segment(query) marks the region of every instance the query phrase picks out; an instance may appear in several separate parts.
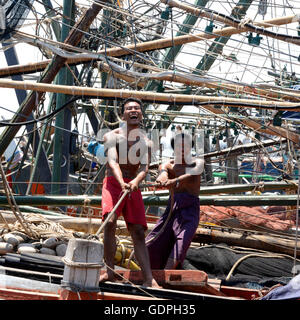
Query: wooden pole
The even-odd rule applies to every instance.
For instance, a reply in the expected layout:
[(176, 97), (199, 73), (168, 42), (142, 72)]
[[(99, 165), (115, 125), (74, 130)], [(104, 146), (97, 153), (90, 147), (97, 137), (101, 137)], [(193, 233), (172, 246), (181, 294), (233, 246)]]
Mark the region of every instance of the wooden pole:
[[(267, 235), (246, 233), (242, 236), (240, 232), (235, 232), (223, 230), (210, 229), (201, 227), (200, 226), (197, 230), (193, 240), (194, 242), (205, 243), (225, 243), (229, 246), (238, 246), (252, 248), (269, 251), (276, 252), (284, 254), (288, 254), (292, 256), (294, 252), (294, 248), (296, 244), (294, 240), (290, 239), (285, 239), (283, 235), (282, 237)], [(297, 247), (297, 257), (300, 257), (300, 245), (298, 242)]]
[[(199, 103), (211, 103), (211, 105), (218, 103), (225, 106), (238, 103), (243, 104), (247, 104), (247, 108), (259, 108), (262, 106), (274, 107), (275, 111), (279, 106), (281, 110), (290, 111), (292, 106), (294, 112), (299, 112), (300, 108), (299, 104), (290, 102), (263, 100), (255, 100), (226, 97), (213, 96), (184, 95), (186, 94), (170, 94), (130, 90), (108, 89), (61, 85), (57, 85), (45, 83), (37, 83), (26, 81), (15, 81), (3, 79), (0, 79), (0, 87), (5, 88), (9, 88), (31, 90), (39, 92), (50, 92), (61, 93), (73, 96), (91, 96), (101, 98), (114, 98), (125, 99), (133, 96), (149, 102), (156, 103), (176, 104), (177, 103), (191, 104), (191, 105)], [(202, 106), (201, 107), (206, 108), (206, 106)]]
[(123, 194), (113, 209), (108, 215), (106, 218), (106, 220), (102, 223), (100, 227), (96, 233), (96, 235), (99, 235), (102, 231), (106, 225), (109, 221), (110, 219), (115, 213), (119, 206), (130, 191), (127, 188)]
[[(122, 47), (117, 47), (99, 51), (98, 54), (105, 54), (108, 56), (112, 56), (117, 57), (130, 54), (134, 52), (142, 52), (155, 50), (162, 49), (178, 45), (205, 40), (213, 39), (220, 36), (226, 36), (243, 33), (248, 31), (248, 29), (243, 27), (240, 28), (229, 27), (219, 30), (215, 30), (213, 34), (202, 32), (197, 34), (180, 36), (172, 38), (162, 39), (145, 42), (141, 43), (133, 44)], [(294, 16), (283, 17), (255, 23), (256, 26), (262, 26), (268, 28), (275, 26), (292, 23), (298, 21), (298, 15), (292, 15)], [(78, 62), (78, 58), (73, 58), (67, 61), (70, 64)], [(91, 60), (91, 58), (81, 59), (81, 62)]]
[[(266, 126), (264, 126), (258, 122), (254, 120), (248, 119), (242, 119), (238, 121), (247, 127), (256, 130), (254, 131), (258, 132), (275, 136), (286, 138), (294, 142), (294, 143), (299, 144), (299, 135), (284, 128), (276, 126), (274, 126), (270, 123)], [(209, 111), (215, 114), (220, 115), (224, 115), (225, 113), (222, 109), (218, 109), (212, 106), (206, 106), (202, 108), (204, 108)]]
[(247, 153), (250, 153), (256, 150), (264, 148), (271, 146), (277, 145), (281, 143), (285, 144), (287, 141), (286, 139), (282, 139), (282, 141), (267, 140), (259, 143), (250, 143), (242, 145), (236, 145), (230, 148), (226, 148), (219, 151), (210, 152), (204, 154), (204, 159), (216, 158), (217, 157), (223, 156), (225, 155), (229, 157), (231, 156), (235, 156)]
[[(192, 86), (200, 86), (209, 88), (220, 89), (241, 94), (246, 94), (251, 96), (269, 99), (273, 99), (276, 101), (282, 100), (300, 102), (300, 94), (297, 92), (292, 92), (283, 88), (270, 88), (266, 89), (241, 85), (237, 85), (221, 81), (209, 81), (196, 75), (191, 77), (190, 75), (181, 74), (178, 72), (175, 73), (170, 71), (166, 71), (162, 69), (155, 71), (158, 73), (151, 72), (148, 76), (144, 74), (139, 75), (137, 72), (131, 72), (130, 70), (126, 70), (126, 74), (124, 74), (125, 69), (120, 69), (120, 73), (118, 70), (114, 70), (119, 78), (129, 83), (135, 83), (139, 87), (143, 88), (148, 80), (154, 80), (175, 82)], [(107, 64), (103, 62), (99, 62), (98, 65), (101, 71), (107, 72), (107, 73), (111, 71), (111, 67)]]
[[(154, 80), (174, 82), (188, 85), (193, 86), (200, 86), (210, 88), (226, 90), (232, 92), (240, 94), (246, 94), (251, 96), (269, 99), (273, 99), (276, 101), (280, 100), (295, 101), (300, 101), (300, 94), (296, 92), (286, 91), (282, 88), (283, 89), (276, 88), (276, 91), (274, 88), (264, 89), (255, 87), (238, 85), (228, 83), (220, 81), (209, 81), (197, 76), (192, 76), (178, 73), (174, 74), (174, 72), (169, 71), (165, 71), (162, 69), (156, 73), (152, 72), (148, 76), (144, 74), (139, 76), (136, 72), (134, 73), (127, 69), (125, 75), (123, 72), (113, 71), (117, 73), (117, 77), (129, 83), (136, 83), (137, 86), (143, 88), (148, 80)], [(107, 72), (107, 73), (111, 71), (111, 67), (107, 64), (99, 61), (99, 67), (101, 71)], [(164, 72), (163, 76), (161, 73)]]
[[(243, 104), (244, 103), (248, 104), (253, 103), (253, 105), (247, 105), (247, 107), (251, 107), (259, 109), (262, 105), (270, 107), (274, 107), (274, 111), (279, 107), (283, 110), (291, 111), (290, 107), (294, 107), (292, 110), (296, 112), (300, 111), (299, 105), (295, 103), (287, 102), (263, 100), (255, 100), (221, 97), (211, 97), (194, 95), (174, 94), (166, 94), (162, 93), (128, 90), (121, 90), (83, 87), (56, 85), (41, 83), (34, 83), (26, 81), (15, 81), (0, 79), (0, 87), (8, 88), (27, 89), (33, 90), (39, 92), (51, 92), (62, 93), (74, 96), (91, 96), (99, 98), (116, 98), (123, 99), (134, 96), (142, 100), (154, 103), (163, 103), (172, 104), (181, 103), (193, 105), (199, 103), (212, 103), (209, 105), (201, 105), (201, 107), (215, 114), (224, 114), (224, 110), (215, 108), (212, 106), (217, 103), (222, 103), (223, 106), (239, 103)], [(270, 125), (264, 128), (258, 122), (248, 119), (240, 121), (246, 126), (261, 132), (286, 138), (298, 144), (300, 140), (299, 135), (283, 128)], [(2, 143), (0, 146), (0, 155), (6, 148), (3, 150)]]
[[(210, 81), (201, 79), (201, 77), (193, 76), (192, 78), (183, 74), (171, 72), (167, 72), (162, 69), (155, 68), (157, 73), (151, 72), (148, 76), (144, 74), (140, 76), (137, 73), (133, 74), (130, 70), (126, 70), (126, 73), (114, 71), (117, 73), (117, 77), (129, 83), (135, 83), (139, 87), (143, 88), (148, 80), (154, 80), (174, 82), (194, 86), (201, 86), (209, 88), (220, 89), (240, 94), (241, 92), (251, 96), (269, 99), (279, 100), (296, 101), (300, 101), (300, 94), (283, 88), (270, 88), (266, 89), (255, 87), (232, 84), (220, 81)], [(32, 64), (26, 65), (13, 66), (13, 69), (0, 69), (0, 76), (3, 72), (3, 78), (6, 72), (8, 72), (7, 76), (23, 73), (29, 68), (30, 73)], [(107, 64), (103, 62), (99, 62), (99, 69), (102, 71), (107, 73), (111, 71), (111, 67)], [(43, 70), (45, 67), (37, 67), (37, 70)], [(164, 75), (160, 74), (164, 71)]]

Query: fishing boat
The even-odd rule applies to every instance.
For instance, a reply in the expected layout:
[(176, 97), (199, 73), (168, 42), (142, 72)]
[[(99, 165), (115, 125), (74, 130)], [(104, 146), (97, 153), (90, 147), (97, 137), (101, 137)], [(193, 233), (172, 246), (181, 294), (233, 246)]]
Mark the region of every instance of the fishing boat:
[[(280, 290), (292, 287), (295, 291), (289, 298), (299, 299), (300, 291), (295, 284), (299, 270), (298, 214), (299, 210), (299, 127), (300, 72), (297, 48), (300, 42), (299, 2), (295, 1), (237, 0), (233, 2), (202, 0), (188, 1), (166, 0), (91, 1), (59, 0), (0, 0), (0, 39), (2, 46), (0, 74), (1, 107), (0, 166), (1, 180), (0, 193), (0, 297), (5, 300), (142, 300), (169, 299), (226, 301), (261, 299), (265, 297), (280, 299)], [(101, 192), (105, 169), (102, 134), (123, 124), (117, 109), (122, 100), (129, 97), (139, 98), (144, 102), (142, 127), (153, 144), (149, 174), (141, 187), (149, 232), (167, 205), (170, 191), (155, 188), (155, 182), (160, 163), (173, 157), (169, 139), (179, 131), (189, 133), (195, 141), (194, 156), (204, 158), (205, 165), (200, 192), (200, 219), (198, 228), (183, 264), (175, 270), (152, 270), (162, 289), (142, 288), (140, 268), (134, 256), (132, 243), (122, 217), (118, 222), (118, 248), (115, 259), (118, 280), (114, 283), (99, 283), (89, 292), (64, 287), (65, 256), (70, 241), (75, 239), (102, 242), (100, 230), (102, 223)]]

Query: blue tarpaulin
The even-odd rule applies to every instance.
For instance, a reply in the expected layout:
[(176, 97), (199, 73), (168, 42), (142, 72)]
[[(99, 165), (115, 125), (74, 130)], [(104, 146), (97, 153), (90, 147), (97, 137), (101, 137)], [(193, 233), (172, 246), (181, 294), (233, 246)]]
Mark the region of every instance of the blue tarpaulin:
[(298, 274), (298, 275), (292, 278), (288, 284), (284, 286), (278, 287), (272, 290), (265, 296), (260, 299), (261, 300), (278, 300), (295, 299), (299, 299), (300, 297), (300, 274)]

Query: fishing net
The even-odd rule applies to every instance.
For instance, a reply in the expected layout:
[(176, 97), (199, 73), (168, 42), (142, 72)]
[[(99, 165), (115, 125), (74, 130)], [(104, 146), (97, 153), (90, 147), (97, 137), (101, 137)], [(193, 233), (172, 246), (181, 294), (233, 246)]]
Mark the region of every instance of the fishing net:
[(32, 4), (35, 0), (0, 0), (0, 41), (4, 39), (10, 38), (13, 33), (19, 28), (20, 28), (26, 19), (28, 14), (31, 9)]
[[(276, 257), (276, 253), (272, 253), (268, 254), (253, 250), (249, 251), (241, 250), (236, 250), (231, 248), (225, 244), (213, 245), (196, 248), (189, 248), (184, 262), (182, 266), (183, 269), (201, 270), (207, 273), (210, 278), (216, 277), (222, 281), (222, 285), (226, 285), (259, 289), (263, 287), (270, 287), (276, 284), (286, 284), (292, 278), (293, 259), (283, 255)], [(233, 269), (233, 272), (228, 279), (228, 275)], [(239, 260), (240, 262), (236, 264)]]

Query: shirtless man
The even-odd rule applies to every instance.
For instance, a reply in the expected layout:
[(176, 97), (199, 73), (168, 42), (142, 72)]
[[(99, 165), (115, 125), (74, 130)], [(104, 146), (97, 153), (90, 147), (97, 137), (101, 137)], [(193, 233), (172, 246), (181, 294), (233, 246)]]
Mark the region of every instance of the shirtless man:
[(153, 278), (147, 249), (145, 245), (145, 232), (147, 226), (143, 201), (141, 193), (138, 188), (140, 183), (146, 176), (150, 159), (150, 142), (139, 128), (142, 117), (142, 103), (139, 99), (129, 98), (123, 103), (121, 111), (123, 120), (125, 125), (104, 135), (104, 144), (107, 151), (107, 156), (106, 173), (103, 181), (102, 196), (102, 213), (104, 221), (112, 210), (125, 190), (130, 191), (106, 225), (104, 229), (104, 256), (107, 266), (107, 272), (100, 277), (100, 281), (115, 281), (114, 266), (114, 261), (116, 250), (115, 232), (118, 217), (122, 213), (133, 241), (135, 255), (142, 271), (144, 279), (143, 285), (149, 287), (159, 287), (157, 283)]
[(193, 142), (191, 136), (183, 133), (178, 133), (171, 141), (171, 145), (174, 150), (174, 160), (171, 160), (161, 165), (159, 175), (155, 181), (162, 186), (168, 188), (171, 192), (167, 208), (156, 224), (154, 228), (148, 235), (146, 239), (146, 244), (148, 248), (150, 259), (152, 269), (174, 269), (183, 261), (198, 226), (200, 209), (199, 194), (201, 179), (201, 174), (204, 168), (204, 160), (199, 158), (193, 158), (191, 155), (191, 150), (193, 146)]

